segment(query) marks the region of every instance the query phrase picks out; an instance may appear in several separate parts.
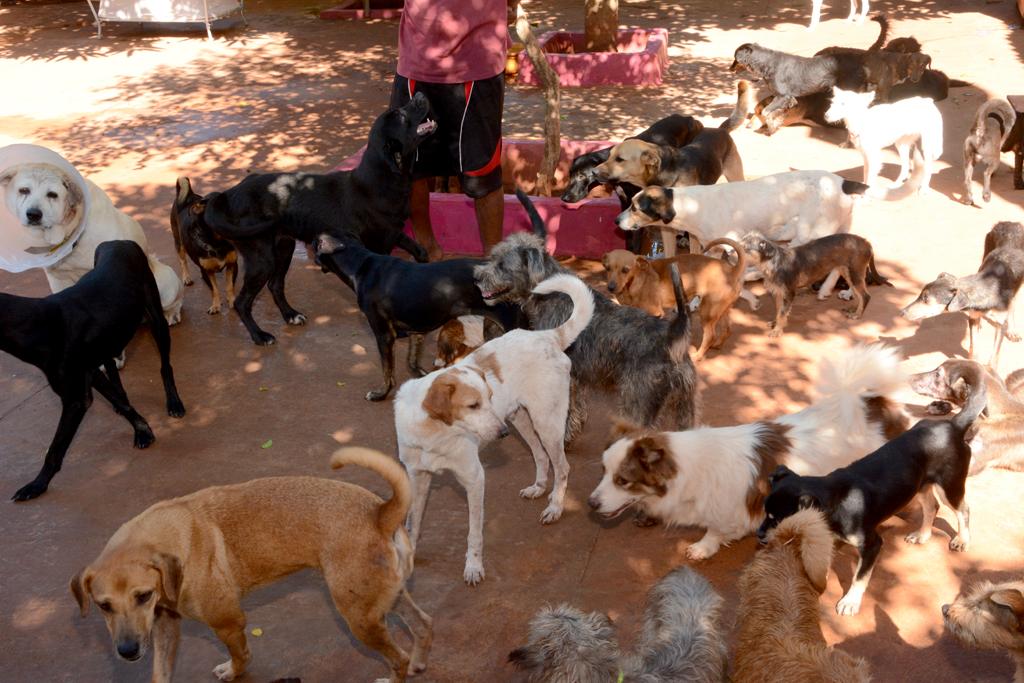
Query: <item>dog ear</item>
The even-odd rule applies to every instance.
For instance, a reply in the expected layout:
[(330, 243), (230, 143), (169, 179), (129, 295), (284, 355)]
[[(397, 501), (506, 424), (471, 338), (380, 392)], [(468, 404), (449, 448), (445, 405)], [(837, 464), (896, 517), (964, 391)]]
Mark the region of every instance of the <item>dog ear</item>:
[(542, 660), (538, 659), (538, 654), (535, 649), (527, 646), (516, 649), (510, 652), (506, 660), (520, 670), (528, 670), (536, 668), (542, 664)]
[(314, 243), (314, 250), (317, 255), (324, 253), (331, 254), (341, 250), (345, 249), (345, 244), (330, 234), (325, 233), (321, 233)]
[(642, 426), (627, 419), (619, 416), (615, 416), (612, 421), (612, 425), (609, 431), (609, 445), (622, 438), (638, 436), (644, 431)]
[(385, 139), (383, 146), (383, 152), (387, 162), (396, 172), (401, 172), (403, 161), (402, 145), (399, 141), (391, 139)]
[(989, 595), (989, 599), (995, 604), (1010, 611), (1015, 618), (1016, 622), (1016, 628), (1020, 633), (1024, 633), (1024, 593), (1019, 589), (1007, 588), (996, 591)]
[(6, 171), (0, 175), (0, 187), (6, 187), (13, 179), (17, 172), (15, 168), (11, 168)]
[(161, 590), (163, 601), (172, 608), (176, 607), (182, 581), (182, 573), (180, 561), (173, 555), (157, 552), (152, 559), (152, 566), (161, 574)]
[(67, 224), (71, 224), (84, 202), (84, 195), (82, 189), (74, 180), (64, 173), (61, 173), (62, 183), (67, 192), (66, 207), (63, 223)]
[(530, 248), (523, 251), (524, 264), (527, 270), (531, 282), (538, 282), (544, 279), (546, 275), (544, 267), (544, 256), (540, 249), (534, 248)]
[(661, 163), (661, 156), (650, 150), (646, 150), (641, 153), (640, 162), (644, 169), (643, 176), (646, 181), (657, 176), (660, 171)]
[(810, 508), (819, 507), (819, 500), (814, 496), (810, 494), (801, 494), (798, 500), (798, 506), (801, 510)]
[(452, 410), (452, 399), (456, 387), (454, 381), (442, 374), (436, 378), (430, 387), (422, 404), (423, 410), (433, 419), (438, 420), (450, 426), (454, 421)]
[(954, 293), (952, 298), (946, 306), (946, 310), (952, 312), (956, 312), (964, 310), (970, 306), (970, 300), (968, 295), (965, 291), (957, 289)]
[(77, 602), (80, 610), (80, 614), (83, 618), (87, 615), (91, 598), (90, 592), (92, 579), (92, 575), (87, 568), (83, 568), (80, 572), (73, 577), (70, 582), (70, 590)]
[(193, 203), (190, 207), (190, 212), (194, 215), (201, 215), (205, 211), (206, 205), (206, 200), (201, 200)]
[(827, 580), (832, 558), (832, 543), (824, 544), (815, 541), (818, 539), (808, 538), (806, 531), (800, 537), (800, 556), (805, 574), (819, 595), (824, 593), (827, 587)]
[(185, 202), (192, 190), (189, 178), (182, 175), (181, 177), (177, 178), (176, 185), (177, 190), (176, 201), (179, 205)]
[(772, 473), (769, 477), (768, 482), (770, 488), (774, 488), (775, 484), (785, 478), (794, 474), (789, 468), (784, 465), (779, 465)]

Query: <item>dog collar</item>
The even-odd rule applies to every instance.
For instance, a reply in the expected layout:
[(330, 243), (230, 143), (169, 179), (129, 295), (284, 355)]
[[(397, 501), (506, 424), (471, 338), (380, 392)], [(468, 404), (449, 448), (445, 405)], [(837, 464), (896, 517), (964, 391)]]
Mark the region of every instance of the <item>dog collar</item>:
[(81, 236), (81, 230), (77, 230), (77, 234), (67, 235), (63, 241), (50, 247), (30, 247), (24, 250), (26, 253), (34, 255), (52, 254), (64, 246), (70, 240), (74, 237), (76, 242)]

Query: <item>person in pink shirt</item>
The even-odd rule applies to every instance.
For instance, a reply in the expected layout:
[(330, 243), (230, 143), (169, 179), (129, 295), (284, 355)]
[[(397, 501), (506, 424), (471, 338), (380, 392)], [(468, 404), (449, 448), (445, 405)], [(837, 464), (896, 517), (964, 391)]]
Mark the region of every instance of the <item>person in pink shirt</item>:
[(443, 253), (434, 236), (429, 215), (430, 178), (441, 176), (457, 176), (465, 194), (473, 199), (485, 255), (502, 237), (503, 197), (501, 171), (501, 133), (508, 26), (507, 10), (518, 0), (405, 0), (400, 26), (398, 66), (391, 97), (391, 107), (401, 107), (417, 92), (423, 92), (431, 103), (431, 116), (438, 124), (436, 132), (419, 147), (413, 169), (414, 180), (411, 198), (411, 217), (416, 238), (428, 251), (432, 261), (441, 258)]

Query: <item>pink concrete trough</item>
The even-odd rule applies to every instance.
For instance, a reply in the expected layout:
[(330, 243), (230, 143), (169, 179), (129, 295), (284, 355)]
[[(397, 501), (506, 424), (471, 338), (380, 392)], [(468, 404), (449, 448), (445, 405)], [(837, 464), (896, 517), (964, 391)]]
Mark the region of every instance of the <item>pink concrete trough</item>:
[[(614, 221), (620, 210), (619, 200), (612, 196), (595, 196), (574, 204), (565, 204), (558, 197), (567, 183), (571, 160), (580, 154), (610, 146), (614, 143), (599, 141), (563, 141), (559, 163), (556, 172), (556, 197), (531, 197), (548, 229), (547, 247), (549, 252), (561, 256), (575, 256), (583, 258), (601, 258), (608, 250), (624, 247), (624, 234), (616, 229)], [(529, 218), (513, 193), (517, 185), (529, 194), (535, 190), (537, 169), (543, 154), (543, 141), (505, 139), (502, 152), (502, 166), (505, 195), (504, 200), (504, 234), (530, 230)], [(433, 192), (431, 196), (430, 213), (435, 236), (446, 253), (465, 254), (482, 254), (482, 249), (472, 200), (460, 193)], [(361, 148), (357, 153), (343, 161), (335, 170), (348, 170), (356, 167), (363, 152)], [(407, 222), (406, 232), (412, 235), (411, 226)]]
[(350, 1), (337, 6), (323, 10), (319, 14), (320, 20), (355, 20), (378, 19), (397, 19), (401, 17), (404, 0), (371, 0), (371, 7), (368, 12), (361, 7), (356, 8), (352, 5), (363, 5), (361, 0)]
[[(547, 60), (558, 75), (561, 86), (570, 87), (605, 85), (626, 85), (645, 86), (660, 85), (668, 65), (668, 32), (663, 28), (647, 29), (619, 29), (617, 42), (618, 52), (585, 52), (583, 48), (584, 34), (565, 31), (555, 31), (542, 34), (539, 40), (548, 53)], [(525, 51), (518, 54), (518, 83), (528, 85), (539, 85), (536, 73)]]

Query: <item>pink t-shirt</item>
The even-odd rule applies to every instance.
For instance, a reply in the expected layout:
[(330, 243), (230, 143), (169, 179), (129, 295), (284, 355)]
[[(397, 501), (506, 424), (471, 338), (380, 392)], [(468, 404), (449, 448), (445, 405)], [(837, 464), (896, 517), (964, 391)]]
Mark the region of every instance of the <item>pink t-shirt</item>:
[(400, 22), (398, 74), (410, 79), (435, 83), (458, 83), (490, 78), (504, 71), (507, 51), (507, 0), (406, 0)]

